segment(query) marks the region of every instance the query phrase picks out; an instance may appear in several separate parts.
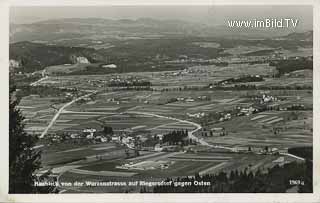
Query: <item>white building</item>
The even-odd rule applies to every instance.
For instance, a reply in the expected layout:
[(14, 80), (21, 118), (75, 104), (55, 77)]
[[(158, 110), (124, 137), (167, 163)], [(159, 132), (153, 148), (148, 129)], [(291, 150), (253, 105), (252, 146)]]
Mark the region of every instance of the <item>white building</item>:
[(9, 61), (9, 67), (12, 68), (19, 68), (20, 67), (20, 63), (18, 61), (11, 59)]
[(113, 69), (117, 68), (117, 65), (113, 64), (105, 64), (107, 65), (102, 65), (103, 68), (108, 68)]
[(111, 139), (113, 141), (120, 141), (120, 136), (112, 136)]
[(84, 133), (88, 133), (88, 136), (87, 134), (86, 138), (91, 139), (94, 137), (94, 133), (96, 132), (96, 129), (90, 128), (85, 129), (83, 131)]
[(154, 148), (154, 150), (159, 152), (163, 150), (162, 146), (160, 144), (156, 144)]
[(78, 63), (89, 64), (90, 63), (86, 57), (78, 56), (80, 57), (76, 57), (76, 62)]

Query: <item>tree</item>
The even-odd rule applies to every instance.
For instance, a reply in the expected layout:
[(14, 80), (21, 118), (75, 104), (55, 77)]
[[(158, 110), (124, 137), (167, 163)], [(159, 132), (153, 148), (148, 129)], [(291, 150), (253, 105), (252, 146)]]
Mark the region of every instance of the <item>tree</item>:
[(130, 157), (130, 153), (128, 149), (125, 149), (126, 158), (129, 158)]
[(135, 153), (135, 157), (141, 156), (140, 155), (139, 150), (135, 149), (134, 151)]
[(105, 125), (103, 131), (105, 135), (113, 135), (113, 131), (112, 127), (106, 126)]
[(34, 171), (40, 168), (40, 151), (33, 150), (33, 146), (34, 147), (37, 140), (36, 136), (28, 135), (24, 130), (24, 126), (23, 122), (24, 118), (17, 106), (20, 100), (15, 97), (15, 87), (10, 87), (9, 104), (9, 193), (33, 193), (37, 192), (36, 187), (33, 186), (35, 179)]

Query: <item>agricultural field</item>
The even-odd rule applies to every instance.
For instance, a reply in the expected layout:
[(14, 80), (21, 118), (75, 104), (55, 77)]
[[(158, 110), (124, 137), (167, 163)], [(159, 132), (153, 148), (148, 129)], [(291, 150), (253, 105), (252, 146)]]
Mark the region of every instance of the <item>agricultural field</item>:
[[(292, 112), (268, 112), (256, 114), (247, 117), (235, 118), (231, 120), (216, 124), (215, 127), (223, 127), (228, 130), (228, 135), (224, 137), (204, 137), (205, 140), (213, 144), (221, 144), (233, 147), (238, 147), (247, 146), (262, 148), (266, 146), (273, 148), (284, 149), (299, 146), (308, 146), (312, 145), (312, 112), (307, 111), (305, 112), (294, 113), (294, 120), (293, 117)], [(277, 133), (274, 129), (278, 129)]]
[(267, 46), (264, 46), (260, 44), (256, 46), (245, 46), (241, 45), (231, 48), (226, 49), (225, 52), (236, 56), (249, 53), (251, 52), (255, 52), (263, 50), (271, 50), (273, 49)]
[[(46, 192), (47, 186), (38, 191), (38, 183), (57, 183), (50, 192), (65, 193), (168, 193), (255, 192), (314, 192), (313, 184), (313, 104), (313, 45), (312, 10), (309, 5), (291, 8), (270, 8), (276, 16), (268, 21), (254, 20), (254, 27), (279, 27), (280, 19), (288, 29), (237, 29), (247, 23), (237, 22), (237, 13), (241, 13), (242, 19), (249, 19), (257, 13), (264, 15), (265, 8), (246, 8), (242, 6), (228, 10), (227, 6), (217, 7), (185, 7), (178, 12), (180, 6), (153, 7), (143, 13), (144, 7), (112, 7), (84, 8), (69, 7), (49, 8), (15, 7), (10, 9), (9, 84), (10, 96), (10, 149), (10, 167), (15, 181), (10, 180), (10, 193)], [(36, 163), (24, 159), (30, 159), (30, 152), (40, 152), (40, 164), (26, 169), (21, 165)], [(134, 185), (138, 182), (163, 182), (167, 181), (182, 185), (163, 186)], [(33, 187), (18, 191), (15, 184), (28, 183), (32, 180)], [(300, 14), (287, 21), (286, 12)], [(19, 177), (21, 171), (31, 172), (24, 177)], [(196, 185), (200, 180), (210, 185)], [(100, 183), (110, 183), (110, 185), (96, 186)], [(16, 114), (18, 108), (24, 118)], [(214, 19), (207, 14), (216, 14)], [(193, 185), (184, 185), (190, 180)], [(21, 145), (24, 150), (14, 148)], [(301, 185), (291, 183), (301, 181)]]
[[(54, 167), (55, 168), (66, 165), (74, 162), (78, 162), (82, 160), (88, 161), (92, 160), (115, 159), (121, 157), (125, 157), (124, 148), (112, 143), (102, 143), (100, 144), (92, 144), (75, 147), (71, 147), (70, 145), (63, 145), (63, 144), (55, 146), (51, 146), (43, 149), (42, 160), (45, 169)], [(53, 170), (54, 173), (59, 173), (54, 170)]]
[[(190, 65), (186, 65), (183, 70), (154, 72), (145, 72), (127, 73), (117, 74), (95, 75), (60, 76), (60, 77), (51, 76), (47, 79), (41, 82), (42, 85), (49, 84), (59, 87), (74, 87), (88, 89), (93, 86), (99, 89), (105, 88), (105, 85), (108, 84), (111, 78), (123, 78), (136, 77), (150, 81), (154, 89), (157, 89), (165, 87), (176, 88), (174, 87), (195, 86), (203, 86), (231, 77), (241, 76), (245, 74), (258, 75), (274, 75), (275, 68), (266, 63), (264, 64), (252, 64), (244, 63), (242, 64), (230, 64), (227, 66), (222, 67), (214, 65), (203, 65), (199, 66)], [(69, 65), (73, 67), (74, 65)]]
[(44, 129), (57, 111), (60, 108), (61, 104), (59, 100), (63, 99), (63, 97), (41, 97), (38, 95), (29, 95), (31, 96), (24, 97), (20, 102), (19, 107), (21, 110), (26, 122), (26, 129), (25, 127), (26, 132), (30, 133), (34, 133), (38, 134), (40, 132), (44, 130)]
[[(93, 162), (89, 165), (75, 166), (74, 167), (70, 166), (71, 169), (65, 172), (60, 176), (59, 180), (67, 182), (80, 181), (115, 181), (128, 183), (128, 181), (139, 181), (143, 179), (145, 181), (160, 181), (167, 177), (180, 177), (193, 176), (197, 173), (201, 175), (216, 173), (223, 171), (227, 172), (236, 169), (240, 171), (246, 168), (254, 171), (259, 170), (263, 171), (270, 167), (274, 166), (280, 163), (284, 163), (294, 161), (290, 157), (248, 154), (242, 154), (222, 152), (210, 152), (188, 153), (179, 152), (167, 153), (159, 152), (140, 156), (140, 157), (125, 159), (127, 160), (105, 161)], [(78, 191), (95, 192), (118, 192), (123, 190), (117, 186), (118, 191), (111, 187), (95, 187), (93, 188), (89, 187), (62, 187), (65, 193)], [(134, 191), (139, 191), (139, 186), (132, 186), (128, 189)]]
[[(48, 66), (45, 70), (49, 75), (33, 82), (31, 86), (67, 90), (62, 96), (41, 97), (37, 95), (30, 95), (22, 98), (19, 107), (26, 119), (26, 133), (41, 135), (36, 147), (42, 150), (42, 167), (39, 172), (49, 171), (56, 176), (59, 182), (90, 181), (100, 182), (107, 181), (125, 182), (142, 180), (147, 181), (161, 181), (167, 178), (179, 178), (223, 172), (228, 173), (233, 170), (254, 172), (258, 170), (267, 173), (270, 168), (295, 161), (300, 162), (304, 158), (288, 154), (288, 148), (299, 147), (312, 147), (313, 137), (313, 91), (313, 77), (311, 69), (296, 70), (277, 76), (277, 66), (271, 66), (267, 58), (259, 62), (242, 60), (244, 56), (254, 57), (258, 54), (270, 55), (284, 50), (263, 46), (239, 46), (223, 49), (228, 56), (199, 63), (192, 59), (175, 60), (161, 61), (168, 64), (175, 62), (181, 65), (180, 69), (161, 71), (151, 70), (92, 75), (86, 74), (72, 75), (75, 71), (84, 70), (89, 66), (100, 69), (99, 63)], [(80, 192), (138, 192), (142, 189), (138, 186), (102, 187), (74, 187), (60, 186), (61, 193)], [(211, 42), (200, 42), (192, 42), (192, 46), (215, 49), (221, 48), (222, 44)], [(302, 52), (310, 53), (308, 47), (283, 53), (293, 56)], [(238, 80), (243, 77), (250, 79), (254, 77), (262, 80)], [(225, 65), (211, 62), (229, 60)], [(97, 47), (106, 45), (98, 42)], [(166, 141), (161, 140), (166, 136)]]

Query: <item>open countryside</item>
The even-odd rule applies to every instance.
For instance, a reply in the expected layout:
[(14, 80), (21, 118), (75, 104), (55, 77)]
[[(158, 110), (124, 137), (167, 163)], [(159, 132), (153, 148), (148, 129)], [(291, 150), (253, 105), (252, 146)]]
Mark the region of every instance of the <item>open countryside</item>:
[[(295, 168), (309, 175), (304, 163), (312, 163), (313, 126), (313, 76), (312, 31), (284, 34), (269, 38), (249, 39), (244, 37), (238, 40), (221, 35), (213, 37), (208, 36), (185, 36), (175, 29), (175, 36), (162, 31), (165, 21), (153, 21), (161, 28), (154, 27), (147, 32), (133, 34), (125, 28), (127, 22), (114, 20), (109, 22), (99, 19), (70, 19), (65, 21), (54, 20), (32, 25), (31, 29), (37, 37), (42, 27), (58, 24), (67, 29), (46, 41), (39, 37), (37, 41), (16, 32), (26, 29), (24, 25), (11, 36), (16, 38), (10, 45), (10, 66), (11, 82), (15, 84), (20, 102), (18, 107), (24, 116), (25, 132), (39, 138), (34, 150), (41, 150), (41, 168), (34, 174), (40, 177), (49, 174), (49, 178), (60, 183), (56, 189), (61, 193), (90, 193), (189, 192), (226, 192), (218, 186), (204, 187), (190, 191), (181, 186), (172, 190), (168, 187), (156, 186), (149, 187), (141, 185), (111, 187), (66, 185), (60, 184), (67, 182), (127, 182), (142, 181), (151, 182), (193, 180), (204, 181), (212, 178), (224, 184), (225, 179), (243, 176), (267, 177), (263, 180), (274, 181), (276, 174), (286, 174), (281, 186), (261, 192), (311, 192), (303, 186), (291, 185), (287, 182), (298, 175), (293, 170), (286, 173), (287, 168)], [(72, 28), (65, 27), (68, 23), (82, 30), (87, 23), (97, 27), (94, 34), (83, 31), (83, 37), (63, 39), (65, 33), (76, 33)], [(131, 25), (148, 29), (150, 21), (134, 20)], [(111, 30), (108, 36), (98, 34), (104, 25)]]

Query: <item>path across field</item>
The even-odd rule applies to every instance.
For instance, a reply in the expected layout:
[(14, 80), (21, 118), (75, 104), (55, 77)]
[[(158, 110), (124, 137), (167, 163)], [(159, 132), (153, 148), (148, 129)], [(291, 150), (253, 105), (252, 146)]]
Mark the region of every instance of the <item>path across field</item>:
[(72, 104), (82, 99), (92, 95), (93, 94), (97, 93), (97, 91), (94, 91), (90, 93), (74, 99), (71, 101), (63, 105), (55, 115), (52, 119), (49, 124), (42, 133), (40, 137), (41, 138), (42, 138), (46, 135), (48, 131), (53, 125), (59, 116), (63, 111), (66, 108)]

